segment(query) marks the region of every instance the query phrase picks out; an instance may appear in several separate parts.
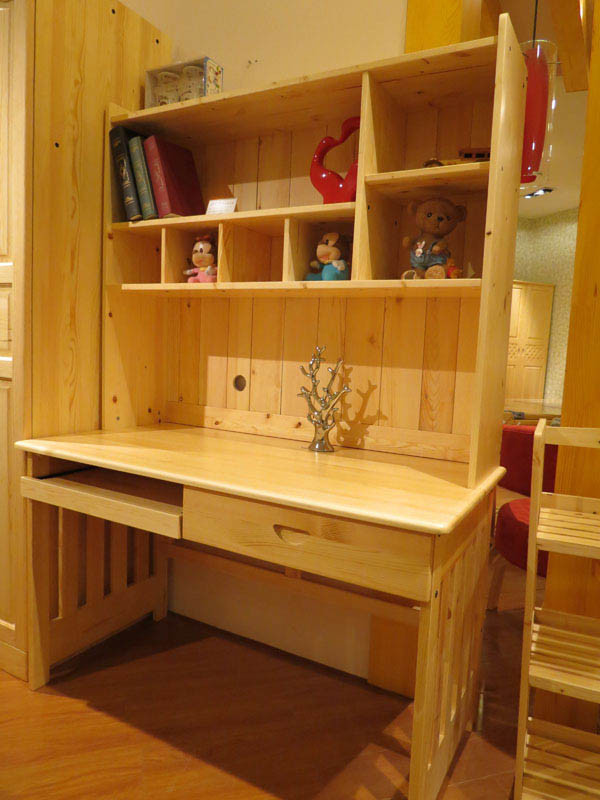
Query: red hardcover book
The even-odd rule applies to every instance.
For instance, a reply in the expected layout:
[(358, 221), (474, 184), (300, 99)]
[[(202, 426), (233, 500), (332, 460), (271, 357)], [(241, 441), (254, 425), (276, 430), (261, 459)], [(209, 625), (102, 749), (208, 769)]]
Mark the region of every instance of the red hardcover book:
[(204, 204), (192, 154), (189, 150), (154, 135), (144, 140), (144, 149), (158, 211), (159, 217), (186, 216), (203, 214), (205, 210)]

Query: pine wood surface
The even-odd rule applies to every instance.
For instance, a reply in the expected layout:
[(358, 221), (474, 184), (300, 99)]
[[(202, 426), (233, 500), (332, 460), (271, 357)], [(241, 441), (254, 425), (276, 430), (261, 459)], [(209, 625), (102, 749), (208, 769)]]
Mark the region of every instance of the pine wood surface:
[(123, 432), (101, 431), (20, 442), (17, 446), (27, 451), (172, 482), (339, 516), (430, 533), (449, 533), (489, 493), (504, 473), (500, 466), (475, 488), (466, 488), (466, 469), (464, 465), (434, 460), (372, 453), (341, 448), (324, 457), (307, 450), (305, 444), (270, 438), (170, 425), (160, 425)]
[[(536, 709), (552, 707), (547, 698), (554, 695), (562, 701), (553, 708), (563, 714), (571, 712), (573, 729), (591, 727), (591, 703), (597, 704), (600, 699), (600, 623), (595, 615), (585, 616), (551, 608), (535, 608), (538, 550), (561, 553), (577, 560), (600, 558), (598, 513), (600, 506), (599, 499), (542, 492), (545, 452), (547, 443), (572, 448), (600, 449), (600, 428), (550, 427), (543, 417), (537, 424), (534, 439), (527, 565), (527, 572), (515, 790), (517, 800), (539, 792), (543, 796), (557, 797), (570, 796), (577, 797), (598, 796), (600, 772), (582, 778), (580, 762), (588, 760), (583, 753), (571, 753), (573, 760), (569, 764), (560, 745), (566, 741), (560, 727), (549, 723), (547, 740), (540, 749), (559, 753), (558, 761), (544, 760), (531, 743), (529, 714), (531, 689), (540, 690), (545, 693), (535, 697)], [(579, 738), (589, 743), (591, 737), (583, 731), (571, 730), (571, 744)], [(581, 704), (574, 708), (563, 703), (566, 697)], [(600, 739), (595, 737), (597, 750)]]
[[(590, 69), (585, 141), (579, 216), (563, 400), (562, 421), (563, 425), (600, 426), (600, 377), (597, 369), (600, 328), (599, 299), (594, 292), (598, 281), (598, 266), (593, 260), (597, 211), (597, 195), (596, 190), (600, 167), (596, 154), (596, 145), (600, 131), (600, 28), (596, 12)], [(550, 553), (545, 604), (548, 608), (597, 617), (600, 606), (600, 583), (597, 576), (597, 565), (594, 561)], [(558, 452), (556, 490), (574, 495), (597, 496), (600, 453), (564, 448)], [(535, 702), (538, 715), (569, 725), (575, 725), (596, 731), (597, 705), (546, 695)]]
[(143, 71), (171, 61), (170, 38), (119, 2), (96, 0), (89, 2), (44, 0), (35, 4), (35, 114), (34, 149), (36, 166), (32, 213), (33, 235), (33, 263), (53, 263), (52, 269), (34, 271), (32, 302), (33, 372), (33, 434), (42, 435), (99, 427), (100, 410), (97, 390), (100, 378), (102, 207), (106, 108), (110, 102), (121, 102), (131, 108), (141, 107)]
[(411, 281), (407, 280), (352, 280), (344, 284), (336, 281), (316, 281), (312, 282), (299, 280), (289, 281), (234, 282), (220, 281), (210, 284), (173, 282), (155, 283), (123, 283), (119, 288), (124, 292), (142, 294), (154, 297), (192, 299), (218, 297), (225, 298), (280, 297), (300, 299), (304, 298), (393, 297), (416, 298), (439, 297), (460, 298), (464, 297), (475, 298), (479, 297), (481, 290), (481, 279), (472, 279)]
[(8, 210), (8, 218), (0, 221), (0, 248), (4, 256), (0, 271), (0, 282), (10, 287), (8, 329), (9, 343), (0, 344), (0, 436), (0, 451), (4, 450), (0, 468), (1, 503), (0, 522), (0, 582), (4, 608), (0, 612), (0, 666), (26, 680), (27, 674), (27, 614), (25, 509), (18, 490), (18, 479), (25, 470), (25, 456), (12, 448), (13, 440), (31, 435), (30, 299), (31, 288), (30, 277), (32, 162), (32, 138), (34, 4), (25, 2), (2, 3), (1, 13), (2, 87), (0, 106), (0, 148), (3, 164), (1, 214)]
[(406, 200), (426, 198), (438, 193), (451, 197), (471, 192), (476, 193), (487, 193), (490, 166), (488, 162), (466, 163), (462, 164), (397, 171), (365, 175), (366, 185), (390, 197)]

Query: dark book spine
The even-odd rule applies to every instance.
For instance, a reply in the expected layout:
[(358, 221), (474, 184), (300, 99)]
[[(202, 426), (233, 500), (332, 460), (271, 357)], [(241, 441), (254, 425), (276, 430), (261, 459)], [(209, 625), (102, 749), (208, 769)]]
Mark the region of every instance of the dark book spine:
[(170, 202), (165, 177), (158, 147), (154, 136), (150, 136), (143, 143), (149, 172), (159, 216), (162, 218), (173, 213)]
[(128, 221), (136, 221), (142, 218), (132, 167), (129, 155), (126, 130), (121, 126), (111, 129), (109, 136), (117, 175), (121, 186), (125, 210)]
[(143, 141), (141, 136), (136, 136), (129, 140), (129, 151), (137, 188), (143, 219), (154, 219), (158, 217), (157, 209), (152, 192), (152, 189), (145, 158), (143, 146)]

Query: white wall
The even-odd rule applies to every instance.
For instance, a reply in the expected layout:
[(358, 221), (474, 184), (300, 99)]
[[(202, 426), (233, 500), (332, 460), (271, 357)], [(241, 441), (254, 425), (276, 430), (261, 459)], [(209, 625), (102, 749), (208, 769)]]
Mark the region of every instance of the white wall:
[(515, 279), (544, 283), (555, 284), (548, 363), (546, 372), (545, 399), (552, 403), (560, 403), (562, 399), (566, 358), (578, 217), (578, 208), (547, 216), (528, 219), (520, 218), (517, 236), (515, 271)]
[(404, 51), (406, 0), (332, 0), (326, 2), (287, 0), (205, 0), (201, 3), (191, 0), (122, 0), (125, 4), (147, 19), (173, 39), (175, 59), (179, 60), (208, 55), (224, 66), (225, 90), (249, 88), (284, 79), (398, 55)]

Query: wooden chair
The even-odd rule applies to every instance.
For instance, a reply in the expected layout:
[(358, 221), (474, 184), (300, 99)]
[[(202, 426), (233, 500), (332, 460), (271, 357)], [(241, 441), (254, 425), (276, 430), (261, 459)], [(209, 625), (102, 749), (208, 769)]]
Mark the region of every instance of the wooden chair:
[(515, 789), (515, 800), (538, 798), (591, 798), (600, 796), (600, 736), (529, 717), (531, 690), (536, 688), (600, 704), (600, 619), (592, 618), (535, 607), (538, 554), (543, 551), (600, 559), (600, 499), (557, 494), (543, 491), (544, 458), (546, 444), (574, 447), (600, 448), (600, 429), (549, 427), (543, 418), (537, 425), (534, 440), (521, 684)]

